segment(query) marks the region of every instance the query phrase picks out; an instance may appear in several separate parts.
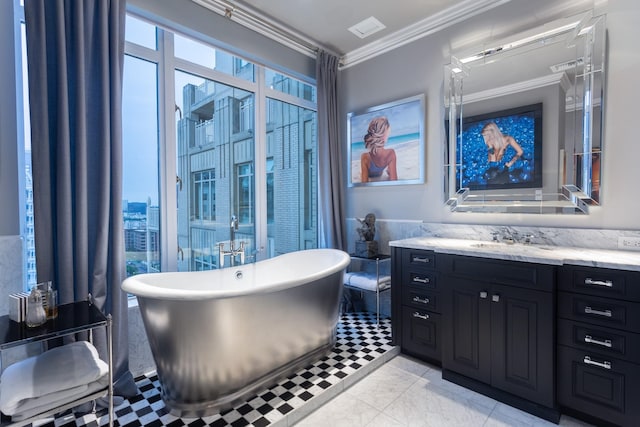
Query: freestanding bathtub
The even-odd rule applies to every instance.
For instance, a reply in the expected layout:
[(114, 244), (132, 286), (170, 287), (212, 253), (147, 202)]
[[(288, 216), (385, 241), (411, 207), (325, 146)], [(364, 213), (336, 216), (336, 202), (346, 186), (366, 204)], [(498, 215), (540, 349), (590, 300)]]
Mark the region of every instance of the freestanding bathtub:
[(344, 271), (351, 259), (347, 253), (333, 249), (310, 249), (286, 254), (252, 264), (200, 272), (175, 272), (135, 275), (122, 282), (122, 290), (137, 296), (141, 314), (156, 366), (165, 405), (176, 415), (201, 417), (219, 412), (259, 389), (275, 382), (329, 353), (335, 343)]

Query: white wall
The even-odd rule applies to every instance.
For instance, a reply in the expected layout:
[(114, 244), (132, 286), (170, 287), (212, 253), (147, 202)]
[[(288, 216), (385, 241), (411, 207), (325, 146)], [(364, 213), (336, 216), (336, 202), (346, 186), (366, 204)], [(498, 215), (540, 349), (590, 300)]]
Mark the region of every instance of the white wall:
[[(443, 67), (453, 46), (477, 44), (488, 37), (499, 37), (500, 24), (521, 17), (526, 21), (541, 23), (546, 21), (553, 5), (569, 4), (573, 2), (512, 0), (505, 5), (464, 22), (352, 67), (343, 70), (341, 108), (344, 118), (347, 113), (421, 93), (426, 93), (425, 185), (418, 185), (347, 188), (346, 217), (362, 217), (369, 212), (374, 212), (379, 218), (398, 220), (423, 220), (431, 222), (526, 225), (622, 229), (639, 229), (640, 223), (637, 219), (640, 208), (640, 191), (635, 187), (640, 180), (640, 144), (637, 140), (637, 112), (636, 104), (640, 91), (637, 75), (640, 70), (640, 51), (636, 45), (640, 35), (640, 3), (635, 0), (610, 0), (605, 9), (607, 16), (609, 58), (607, 73), (607, 93), (605, 101), (604, 147), (602, 178), (602, 206), (595, 208), (590, 215), (547, 215), (452, 213), (443, 206), (443, 151), (444, 137)], [(346, 129), (342, 130), (346, 142)], [(564, 15), (574, 14), (578, 9)]]

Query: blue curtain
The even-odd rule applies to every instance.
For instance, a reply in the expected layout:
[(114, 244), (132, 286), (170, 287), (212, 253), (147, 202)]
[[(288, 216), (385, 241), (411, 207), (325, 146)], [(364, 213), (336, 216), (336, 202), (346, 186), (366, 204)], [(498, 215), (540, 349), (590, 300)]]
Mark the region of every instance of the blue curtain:
[[(97, 307), (113, 316), (113, 343), (115, 391), (118, 395), (129, 396), (137, 393), (128, 365), (127, 297), (119, 288), (125, 276), (125, 260), (122, 212), (122, 88), (124, 53), (125, 0), (25, 0), (25, 13), (29, 78), (36, 255), (38, 281), (52, 280), (57, 288), (61, 304), (82, 300), (91, 294)], [(104, 359), (106, 353), (106, 335), (95, 330), (94, 343)]]
[(346, 250), (344, 208), (343, 149), (340, 143), (340, 121), (338, 109), (338, 66), (339, 62), (336, 56), (321, 50), (317, 53), (316, 72), (317, 94), (318, 137), (319, 199), (320, 246)]

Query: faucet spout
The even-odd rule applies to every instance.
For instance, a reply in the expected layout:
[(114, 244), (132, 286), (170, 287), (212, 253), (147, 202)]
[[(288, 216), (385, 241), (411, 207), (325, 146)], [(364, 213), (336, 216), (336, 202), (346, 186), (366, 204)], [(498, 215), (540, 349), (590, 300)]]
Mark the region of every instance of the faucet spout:
[(230, 241), (231, 249), (233, 252), (234, 248), (235, 238), (235, 233), (238, 229), (238, 220), (236, 216), (232, 214), (231, 218), (230, 227)]

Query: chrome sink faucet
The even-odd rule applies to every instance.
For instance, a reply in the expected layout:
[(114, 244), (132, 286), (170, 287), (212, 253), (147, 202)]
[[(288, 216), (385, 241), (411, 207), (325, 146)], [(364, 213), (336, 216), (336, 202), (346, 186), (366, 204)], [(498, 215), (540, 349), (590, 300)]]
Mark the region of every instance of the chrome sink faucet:
[(508, 227), (504, 227), (500, 232), (492, 232), (492, 240), (497, 242), (501, 241), (510, 244), (516, 243), (531, 244), (535, 236), (531, 234), (526, 234), (522, 235), (516, 231), (511, 231)]
[(224, 250), (224, 243), (219, 243), (219, 268), (224, 267), (225, 258), (228, 254), (231, 259), (231, 266), (235, 265), (236, 256), (240, 255), (240, 264), (244, 264), (245, 260), (244, 241), (241, 241), (238, 248), (235, 248), (235, 235), (238, 228), (238, 220), (236, 216), (232, 214), (230, 225), (230, 250), (228, 251)]

